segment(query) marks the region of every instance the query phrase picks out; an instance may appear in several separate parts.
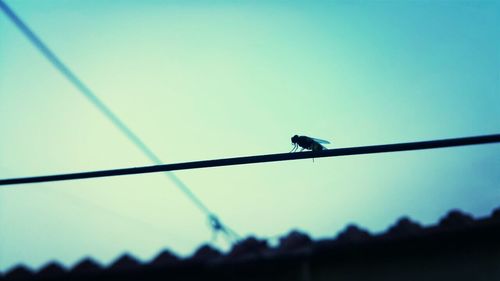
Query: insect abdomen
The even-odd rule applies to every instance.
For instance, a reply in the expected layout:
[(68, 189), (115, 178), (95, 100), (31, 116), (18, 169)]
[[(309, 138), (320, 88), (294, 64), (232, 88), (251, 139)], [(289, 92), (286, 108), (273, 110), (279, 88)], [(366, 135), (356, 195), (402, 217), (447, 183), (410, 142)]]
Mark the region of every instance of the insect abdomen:
[(309, 148), (313, 151), (320, 151), (325, 149), (321, 144), (314, 142), (311, 144), (311, 148)]

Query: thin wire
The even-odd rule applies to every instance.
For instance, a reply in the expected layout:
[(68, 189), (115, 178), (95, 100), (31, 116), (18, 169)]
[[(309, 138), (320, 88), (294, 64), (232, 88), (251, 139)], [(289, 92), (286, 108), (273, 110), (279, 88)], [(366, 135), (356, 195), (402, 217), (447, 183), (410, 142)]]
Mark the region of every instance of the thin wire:
[[(70, 82), (102, 113), (131, 141), (154, 163), (158, 165), (163, 163), (157, 155), (115, 114), (97, 97), (95, 93), (78, 78), (41, 40), (2, 0), (0, 0), (0, 7), (8, 17), (20, 30), (29, 40), (56, 69)], [(165, 174), (191, 201), (204, 213), (208, 216), (210, 220), (214, 220), (224, 228), (217, 216), (193, 193), (181, 179), (171, 172), (166, 172)]]
[(78, 204), (85, 205), (89, 206), (95, 209), (96, 208), (109, 214), (117, 218), (130, 223), (139, 224), (143, 226), (147, 231), (145, 232), (152, 234), (158, 238), (162, 238), (161, 242), (166, 240), (164, 239), (170, 237), (175, 237), (176, 240), (181, 240), (187, 243), (187, 240), (181, 236), (175, 234), (169, 233), (166, 234), (166, 230), (139, 218), (127, 215), (116, 211), (111, 208), (104, 206), (100, 204), (70, 193), (57, 189), (49, 189), (48, 190), (58, 195), (63, 196), (72, 201)]
[[(219, 159), (159, 165), (116, 169), (53, 175), (5, 179), (0, 179), (0, 185), (8, 185), (45, 182), (82, 179), (125, 175), (129, 175), (170, 171), (195, 169), (250, 164), (272, 162), (295, 160), (314, 158), (333, 157), (368, 154), (394, 152), (418, 150), (443, 148), (450, 147), (496, 143), (500, 143), (500, 134), (488, 135), (446, 139), (414, 142), (376, 145), (355, 147), (351, 147), (317, 151), (260, 155)], [(214, 226), (218, 225), (215, 221)]]

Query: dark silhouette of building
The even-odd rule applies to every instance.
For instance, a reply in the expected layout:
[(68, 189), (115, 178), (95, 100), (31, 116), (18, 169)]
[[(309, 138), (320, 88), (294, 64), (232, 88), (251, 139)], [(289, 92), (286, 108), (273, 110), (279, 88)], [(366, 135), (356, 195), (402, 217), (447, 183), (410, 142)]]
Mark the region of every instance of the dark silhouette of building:
[(51, 262), (37, 272), (33, 272), (21, 265), (14, 268), (0, 276), (0, 281), (17, 280), (288, 280), (312, 281), (321, 280), (495, 280), (500, 280), (500, 207), (488, 217), (476, 219), (457, 210), (451, 211), (435, 226), (423, 226), (407, 218), (402, 218), (383, 233), (374, 235), (365, 230), (351, 224), (334, 239), (313, 240), (306, 234), (294, 231), (281, 238), (277, 247), (270, 247), (267, 241), (251, 237), (239, 242), (226, 255), (208, 245), (201, 246), (192, 256), (182, 259), (165, 250), (151, 261), (143, 263), (127, 253), (105, 268), (90, 258), (83, 259), (80, 263), (68, 269), (55, 262)]

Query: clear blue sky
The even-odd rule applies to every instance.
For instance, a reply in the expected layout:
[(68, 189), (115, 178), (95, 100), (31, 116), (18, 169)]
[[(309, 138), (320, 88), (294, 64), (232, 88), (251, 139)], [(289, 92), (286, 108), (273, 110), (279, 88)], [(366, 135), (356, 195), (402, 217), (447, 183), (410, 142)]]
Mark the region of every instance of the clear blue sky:
[[(304, 134), (332, 141), (330, 148), (500, 133), (500, 7), (498, 1), (333, 1), (312, 3), (304, 1), (61, 1), (9, 0), (10, 6), (166, 163), (290, 151), (290, 136)], [(298, 228), (317, 238), (333, 237), (349, 223), (356, 223), (375, 233), (382, 231), (404, 214), (424, 224), (432, 224), (453, 207), (482, 217), (500, 205), (500, 145), (486, 145), (436, 150), (297, 161), (186, 171), (175, 173), (240, 235), (276, 236)], [(161, 174), (142, 175), (8, 187), (0, 189), (0, 271), (21, 263), (36, 269), (52, 259), (69, 266), (88, 255), (107, 265), (126, 251), (148, 261), (165, 247), (184, 257), (212, 238), (205, 217)], [(49, 64), (4, 15), (0, 13), (0, 178), (146, 165), (149, 161), (112, 124)]]

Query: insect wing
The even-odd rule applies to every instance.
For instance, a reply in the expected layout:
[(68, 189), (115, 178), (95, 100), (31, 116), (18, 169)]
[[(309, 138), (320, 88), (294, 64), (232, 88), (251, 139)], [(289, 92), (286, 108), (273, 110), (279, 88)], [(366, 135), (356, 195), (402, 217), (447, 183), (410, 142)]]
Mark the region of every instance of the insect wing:
[(330, 144), (330, 142), (325, 140), (314, 138), (310, 138), (313, 140), (318, 143), (323, 144)]

